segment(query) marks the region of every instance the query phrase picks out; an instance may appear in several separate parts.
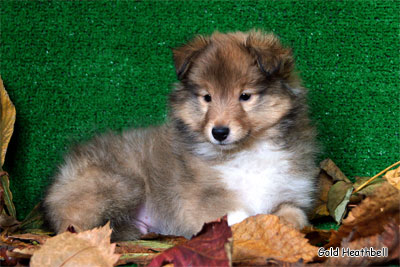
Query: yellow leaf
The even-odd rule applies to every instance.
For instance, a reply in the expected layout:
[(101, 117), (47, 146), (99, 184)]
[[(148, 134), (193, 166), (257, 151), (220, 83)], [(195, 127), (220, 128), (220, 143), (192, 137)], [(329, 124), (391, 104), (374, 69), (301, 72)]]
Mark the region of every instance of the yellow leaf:
[(384, 178), (392, 185), (398, 189), (400, 190), (400, 167), (396, 168), (398, 169), (391, 170), (386, 173), (383, 177)]
[(105, 266), (113, 266), (119, 259), (120, 255), (114, 253), (116, 244), (110, 244), (111, 230), (108, 222), (104, 227), (94, 229), (76, 234), (75, 233), (65, 232), (47, 240), (43, 246), (33, 254), (29, 265), (33, 267), (46, 266)]
[(307, 239), (304, 238), (304, 234), (280, 222), (278, 217), (274, 215), (257, 215), (248, 218), (240, 223), (232, 226), (233, 238), (233, 252), (232, 259), (234, 263), (243, 262), (250, 264), (260, 261), (262, 257), (264, 260), (272, 258), (279, 261), (295, 263), (301, 260), (308, 262), (312, 260), (317, 254), (318, 248), (309, 244)]
[(4, 87), (3, 82), (0, 76), (0, 170), (4, 163), (5, 156), (10, 139), (13, 132), (16, 114), (15, 108), (10, 99)]

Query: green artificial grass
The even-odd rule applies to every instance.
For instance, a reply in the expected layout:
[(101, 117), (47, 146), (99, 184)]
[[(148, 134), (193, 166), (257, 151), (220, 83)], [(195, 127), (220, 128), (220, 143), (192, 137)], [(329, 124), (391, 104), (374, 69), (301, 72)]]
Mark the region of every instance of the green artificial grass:
[(285, 44), (292, 47), (304, 84), (310, 91), (309, 97), (312, 117), (318, 127), (320, 140), (324, 149), (320, 158), (331, 157), (349, 178), (355, 175), (370, 176), (399, 159), (399, 1), (347, 1), (131, 1), (1, 1), (1, 76), (17, 111), (17, 121), (4, 168), (10, 173), (11, 186), (20, 219), (40, 200), (67, 147), (74, 142), (81, 141), (107, 129), (119, 131), (132, 126), (136, 127), (162, 123), (166, 115), (166, 97), (176, 79), (170, 48), (180, 45), (196, 34), (210, 34), (215, 30), (224, 31), (247, 30), (255, 27), (277, 33)]

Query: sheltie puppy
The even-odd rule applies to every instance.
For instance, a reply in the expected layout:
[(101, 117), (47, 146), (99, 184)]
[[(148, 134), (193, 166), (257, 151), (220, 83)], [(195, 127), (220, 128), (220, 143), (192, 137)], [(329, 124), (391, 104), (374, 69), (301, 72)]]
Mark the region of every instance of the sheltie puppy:
[(258, 31), (225, 33), (217, 32), (208, 37), (198, 36), (185, 45), (173, 50), (174, 63), (179, 81), (171, 92), (169, 100), (170, 107), (168, 121), (160, 127), (129, 130), (120, 135), (106, 134), (74, 148), (66, 158), (44, 200), (47, 218), (57, 233), (62, 232), (72, 225), (76, 231), (87, 230), (110, 221), (113, 229), (113, 240), (125, 240), (134, 239), (144, 233), (155, 232), (189, 237), (199, 231), (204, 223), (228, 214), (228, 223), (233, 224), (255, 214), (276, 214), (283, 220), (297, 228), (301, 228), (308, 223), (306, 213), (312, 205), (316, 182), (317, 169), (314, 162), (315, 151), (315, 132), (310, 123), (306, 101), (306, 92), (294, 70), (294, 61), (290, 50), (283, 47), (276, 36)]

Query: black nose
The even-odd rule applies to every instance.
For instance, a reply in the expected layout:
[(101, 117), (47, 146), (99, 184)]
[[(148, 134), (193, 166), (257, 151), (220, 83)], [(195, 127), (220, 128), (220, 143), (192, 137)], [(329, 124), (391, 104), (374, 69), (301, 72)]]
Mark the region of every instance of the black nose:
[(214, 127), (212, 130), (212, 134), (215, 139), (219, 141), (223, 141), (224, 140), (228, 137), (230, 130), (228, 127)]

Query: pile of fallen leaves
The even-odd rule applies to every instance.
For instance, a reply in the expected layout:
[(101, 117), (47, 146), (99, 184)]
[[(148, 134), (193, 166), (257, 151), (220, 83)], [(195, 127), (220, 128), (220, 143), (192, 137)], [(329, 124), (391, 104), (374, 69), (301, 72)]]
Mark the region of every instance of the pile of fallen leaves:
[[(200, 232), (189, 240), (182, 237), (161, 235), (152, 233), (142, 236), (139, 240), (110, 243), (111, 230), (109, 224), (102, 227), (79, 233), (69, 232), (56, 235), (45, 229), (39, 203), (22, 222), (18, 221), (9, 186), (9, 176), (2, 168), (7, 147), (12, 134), (15, 117), (15, 110), (0, 80), (0, 179), (0, 265), (61, 266), (113, 266), (134, 263), (138, 265), (159, 266), (169, 265), (184, 266), (221, 266), (312, 265), (368, 265), (399, 264), (400, 252), (400, 169), (400, 161), (373, 177), (355, 177), (355, 183), (351, 182), (329, 158), (320, 163), (320, 192), (317, 205), (311, 215), (314, 223), (319, 221), (334, 220), (339, 226), (337, 230), (322, 230), (311, 227), (307, 227), (299, 231), (283, 223), (276, 215), (258, 215), (250, 217), (242, 222), (229, 227), (225, 217), (213, 222), (205, 224)], [(329, 257), (320, 251), (331, 251), (339, 249), (361, 250), (366, 248), (387, 251), (385, 257), (351, 257), (347, 256)]]

